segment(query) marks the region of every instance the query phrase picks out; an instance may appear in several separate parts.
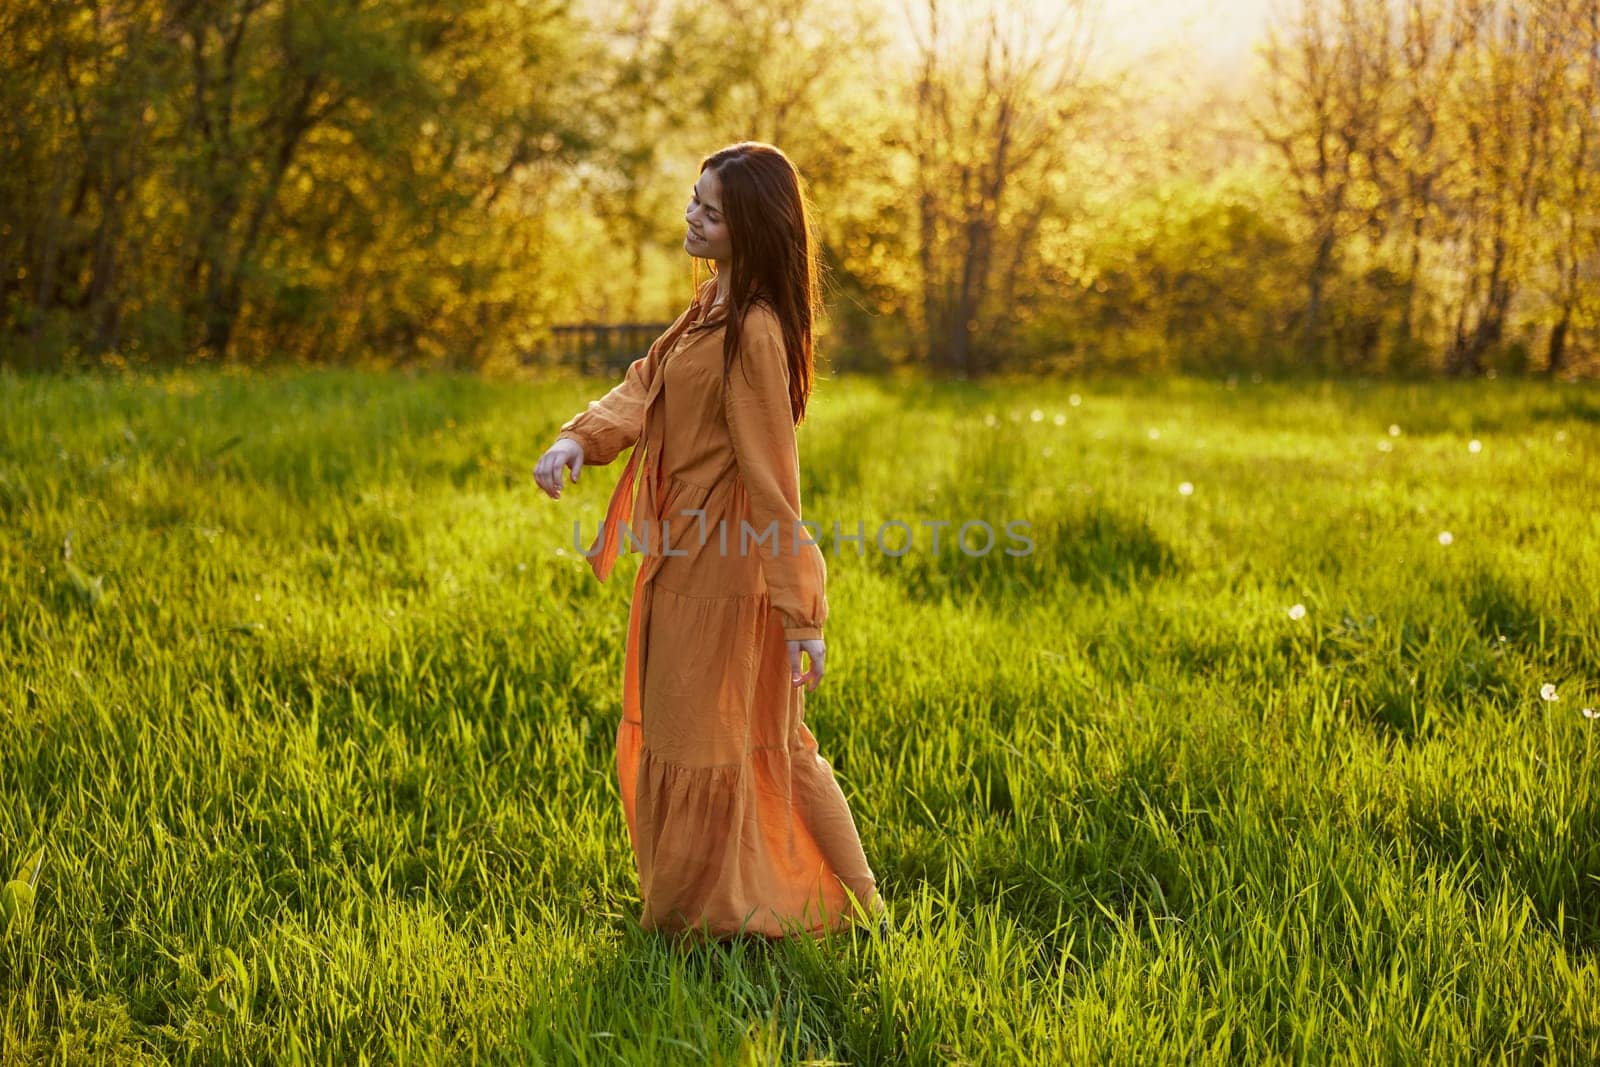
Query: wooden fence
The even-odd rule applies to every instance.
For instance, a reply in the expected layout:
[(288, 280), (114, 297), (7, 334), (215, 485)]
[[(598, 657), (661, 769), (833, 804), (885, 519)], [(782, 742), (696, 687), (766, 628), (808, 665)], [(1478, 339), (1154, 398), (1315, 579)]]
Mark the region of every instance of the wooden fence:
[(581, 374), (603, 374), (609, 377), (619, 376), (632, 362), (646, 354), (651, 345), (672, 323), (624, 323), (620, 324), (572, 324), (556, 325), (551, 328), (551, 337), (546, 345), (524, 357), (524, 364), (535, 363), (575, 367)]

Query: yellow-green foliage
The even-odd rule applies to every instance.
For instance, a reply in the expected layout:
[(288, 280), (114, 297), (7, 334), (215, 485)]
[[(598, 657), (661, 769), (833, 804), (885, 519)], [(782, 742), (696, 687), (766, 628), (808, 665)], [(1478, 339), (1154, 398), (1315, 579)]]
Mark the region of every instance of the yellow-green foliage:
[[(691, 295), (682, 212), (702, 159), (738, 140), (776, 143), (801, 171), (829, 287), (822, 346), (850, 373), (928, 367), (969, 378), (1045, 369), (1234, 370), (1593, 374), (1600, 366), (1599, 168), (1600, 22), (1581, 1), (1451, 0), (1395, 6), (1387, 0), (1288, 0), (1264, 26), (1211, 12), (1209, 31), (1256, 34), (1260, 61), (1218, 83), (1183, 51), (1120, 67), (1078, 0), (882, 4), (855, 0), (435, 0), (428, 4), (6, 0), (0, 21), (0, 365), (31, 369), (193, 361), (494, 368), (552, 358), (554, 323), (670, 322)], [(1157, 16), (1121, 4), (1107, 30)]]

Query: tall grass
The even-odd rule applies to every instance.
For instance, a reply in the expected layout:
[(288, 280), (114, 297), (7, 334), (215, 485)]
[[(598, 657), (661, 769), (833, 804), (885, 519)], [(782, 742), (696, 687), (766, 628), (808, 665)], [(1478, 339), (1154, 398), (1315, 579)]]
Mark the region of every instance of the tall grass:
[[(1600, 723), (1581, 710), (1600, 706), (1600, 399), (1593, 387), (1505, 381), (1425, 385), (1148, 382), (896, 386), (824, 379), (801, 437), (808, 517), (822, 525), (830, 572), (829, 671), (806, 713), (845, 789), (899, 934), (675, 952), (633, 925), (639, 905), (612, 760), (633, 556), (602, 586), (580, 559), (622, 464), (593, 469), (556, 504), (534, 488), (530, 469), (560, 423), (605, 386), (324, 372), (0, 379), (0, 876), (22, 875), (0, 920), (0, 1057), (9, 1062), (1237, 1062), (1576, 1062), (1600, 1060)], [(996, 529), (994, 551), (969, 556), (952, 542), (957, 525), (976, 519)], [(873, 534), (891, 519), (915, 533), (903, 556), (878, 550)], [(1008, 520), (1028, 521), (1033, 553), (1006, 556)], [(933, 554), (928, 520), (949, 521)]]

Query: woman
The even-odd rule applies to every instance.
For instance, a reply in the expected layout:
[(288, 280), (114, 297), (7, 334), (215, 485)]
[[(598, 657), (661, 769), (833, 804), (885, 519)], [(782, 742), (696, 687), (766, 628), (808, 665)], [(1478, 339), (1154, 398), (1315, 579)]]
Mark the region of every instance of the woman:
[(588, 559), (599, 579), (609, 576), (624, 532), (642, 555), (630, 613), (617, 758), (619, 785), (644, 902), (640, 925), (696, 942), (745, 935), (823, 934), (861, 920), (887, 922), (845, 798), (804, 719), (804, 697), (825, 674), (826, 564), (801, 518), (796, 426), (802, 421), (812, 382), (812, 336), (817, 272), (800, 179), (788, 157), (770, 145), (743, 141), (704, 159), (686, 213), (685, 252), (714, 266), (687, 308), (616, 388), (561, 426), (557, 441), (536, 465), (536, 482), (558, 500), (565, 468), (575, 484), (584, 466), (604, 466), (630, 445), (634, 448)]

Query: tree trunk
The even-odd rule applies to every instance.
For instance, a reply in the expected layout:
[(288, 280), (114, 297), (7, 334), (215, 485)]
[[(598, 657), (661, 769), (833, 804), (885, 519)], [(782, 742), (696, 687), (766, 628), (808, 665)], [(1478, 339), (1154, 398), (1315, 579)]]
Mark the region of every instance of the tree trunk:
[(1566, 339), (1570, 323), (1571, 307), (1563, 307), (1562, 316), (1551, 330), (1548, 347), (1546, 373), (1552, 377), (1558, 375), (1566, 368)]
[(1331, 227), (1325, 229), (1318, 243), (1316, 254), (1307, 281), (1307, 305), (1303, 322), (1302, 345), (1302, 362), (1309, 367), (1313, 362), (1317, 344), (1321, 310), (1329, 267), (1336, 238)]

